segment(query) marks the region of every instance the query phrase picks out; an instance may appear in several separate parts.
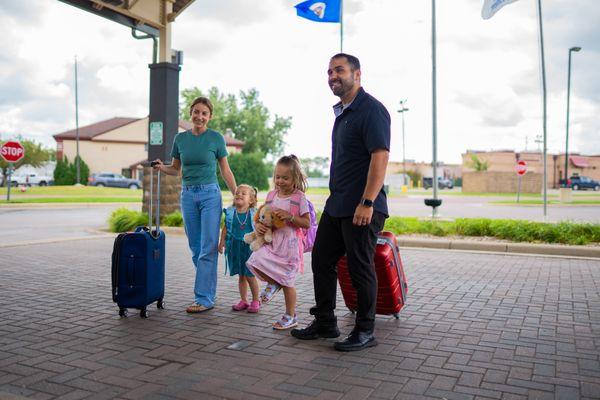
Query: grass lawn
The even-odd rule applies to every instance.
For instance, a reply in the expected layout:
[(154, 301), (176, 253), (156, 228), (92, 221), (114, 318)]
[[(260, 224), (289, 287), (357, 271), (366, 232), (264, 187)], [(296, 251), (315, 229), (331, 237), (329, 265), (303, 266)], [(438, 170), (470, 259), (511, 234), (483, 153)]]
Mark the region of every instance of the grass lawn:
[[(142, 198), (142, 189), (138, 189), (97, 187), (79, 186), (54, 186), (36, 187), (28, 187), (25, 192), (21, 192), (18, 188), (11, 188), (11, 198), (10, 203), (90, 203), (123, 202), (127, 203), (136, 202), (141, 202)], [(0, 190), (0, 204), (6, 204), (7, 187), (2, 187)]]
[(138, 198), (120, 197), (50, 197), (28, 198), (21, 198), (13, 199), (11, 194), (11, 199), (8, 203), (6, 199), (0, 200), (0, 204), (26, 204), (37, 203), (133, 203), (142, 201)]
[[(544, 200), (538, 199), (530, 199), (522, 200), (517, 203), (516, 199), (509, 201), (495, 201), (489, 202), (489, 204), (506, 205), (542, 205)], [(580, 200), (574, 200), (570, 202), (566, 203), (561, 202), (557, 200), (549, 200), (547, 203), (550, 205), (566, 205), (564, 206), (573, 205), (600, 205), (600, 200), (586, 199)]]

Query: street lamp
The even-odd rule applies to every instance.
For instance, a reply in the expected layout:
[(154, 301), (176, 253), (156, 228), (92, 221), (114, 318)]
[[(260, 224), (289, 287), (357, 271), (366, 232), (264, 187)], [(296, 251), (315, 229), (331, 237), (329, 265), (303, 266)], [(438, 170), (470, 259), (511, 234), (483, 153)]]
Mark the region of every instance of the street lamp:
[(408, 111), (409, 111), (409, 109), (405, 107), (406, 100), (401, 100), (400, 103), (400, 108), (401, 109), (397, 110), (402, 116), (402, 141), (403, 163), (403, 183), (407, 185), (406, 178), (406, 167), (405, 146), (405, 132), (404, 113)]
[(571, 71), (571, 52), (579, 52), (581, 49), (581, 47), (570, 47), (568, 55), (568, 77), (567, 100), (566, 128), (566, 136), (565, 159), (564, 184), (566, 188), (568, 184), (568, 154), (569, 132), (569, 123), (570, 101), (570, 93)]

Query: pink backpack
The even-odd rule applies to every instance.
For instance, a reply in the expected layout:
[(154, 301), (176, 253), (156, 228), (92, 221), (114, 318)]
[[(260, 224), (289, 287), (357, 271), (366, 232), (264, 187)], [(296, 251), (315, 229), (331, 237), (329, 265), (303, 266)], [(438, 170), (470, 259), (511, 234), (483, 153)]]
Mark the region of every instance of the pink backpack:
[[(313, 204), (307, 199), (306, 200), (308, 204), (310, 220), (310, 228), (297, 228), (298, 235), (301, 239), (303, 244), (304, 252), (311, 252), (313, 247), (316, 235), (318, 224), (316, 212)], [(300, 191), (296, 190), (290, 197), (290, 213), (295, 216), (300, 216), (300, 206), (302, 198), (305, 195)], [(268, 192), (265, 204), (268, 204), (272, 202), (278, 190)]]

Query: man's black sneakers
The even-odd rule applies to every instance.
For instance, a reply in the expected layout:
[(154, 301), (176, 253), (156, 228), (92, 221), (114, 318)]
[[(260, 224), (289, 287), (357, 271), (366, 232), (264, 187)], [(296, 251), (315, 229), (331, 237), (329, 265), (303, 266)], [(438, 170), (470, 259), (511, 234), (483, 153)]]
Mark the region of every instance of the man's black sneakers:
[(303, 340), (314, 340), (320, 338), (336, 338), (340, 336), (340, 332), (337, 326), (337, 322), (335, 321), (332, 323), (321, 323), (314, 319), (305, 329), (294, 329), (291, 331), (291, 335), (296, 338)]

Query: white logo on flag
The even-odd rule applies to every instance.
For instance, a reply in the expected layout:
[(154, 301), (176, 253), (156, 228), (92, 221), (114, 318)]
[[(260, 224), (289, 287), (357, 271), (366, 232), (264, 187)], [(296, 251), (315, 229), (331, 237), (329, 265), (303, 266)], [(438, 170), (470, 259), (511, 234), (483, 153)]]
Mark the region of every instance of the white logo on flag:
[(487, 19), (491, 18), (496, 12), (506, 5), (514, 2), (518, 0), (485, 0), (483, 5), (482, 12), (482, 18)]
[(325, 15), (325, 11), (326, 5), (324, 2), (318, 2), (313, 4), (308, 8), (318, 17), (318, 18), (323, 19)]

